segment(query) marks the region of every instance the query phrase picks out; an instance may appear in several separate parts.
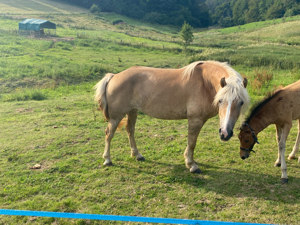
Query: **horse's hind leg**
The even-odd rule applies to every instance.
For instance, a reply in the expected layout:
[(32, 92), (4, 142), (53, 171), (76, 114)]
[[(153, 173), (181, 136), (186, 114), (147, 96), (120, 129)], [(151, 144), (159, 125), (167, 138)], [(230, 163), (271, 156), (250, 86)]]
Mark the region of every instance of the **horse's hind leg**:
[[(282, 130), (282, 128), (280, 126), (276, 125), (276, 138), (278, 146), (281, 138)], [(280, 167), (281, 165), (281, 158), (280, 151), (278, 151), (278, 157), (276, 161), (275, 162), (274, 166), (276, 167)]]
[[(300, 137), (300, 121), (298, 118), (298, 132), (296, 141), (292, 151), (289, 155), (288, 159), (295, 159), (296, 157), (296, 153), (297, 153), (299, 149)], [(300, 163), (300, 158), (299, 156), (298, 163)]]
[(202, 120), (198, 119), (188, 119), (188, 144), (184, 154), (186, 167), (189, 168), (191, 173), (201, 173), (201, 171), (197, 165), (194, 160), (194, 150), (196, 145), (197, 139), (197, 138), (204, 123)]
[(136, 157), (136, 160), (140, 161), (144, 161), (145, 159), (139, 152), (137, 147), (136, 144), (134, 136), (135, 129), (135, 125), (137, 117), (137, 110), (131, 110), (127, 115), (127, 122), (126, 129), (128, 136), (130, 144), (131, 150), (131, 155), (132, 157)]
[(105, 148), (104, 152), (103, 157), (105, 160), (106, 161), (102, 164), (106, 166), (111, 166), (112, 164), (112, 163), (110, 155), (110, 147), (111, 141), (118, 126), (121, 120), (122, 119), (110, 119), (108, 123), (108, 125), (105, 131), (106, 136), (105, 141)]

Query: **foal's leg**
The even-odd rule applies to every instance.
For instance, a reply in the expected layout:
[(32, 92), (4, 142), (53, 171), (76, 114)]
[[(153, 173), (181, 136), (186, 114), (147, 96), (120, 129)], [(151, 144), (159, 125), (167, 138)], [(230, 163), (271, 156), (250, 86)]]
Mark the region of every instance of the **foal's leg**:
[[(288, 159), (295, 159), (296, 157), (296, 153), (297, 153), (299, 149), (300, 137), (300, 121), (298, 118), (298, 133), (297, 138), (295, 144), (293, 148), (293, 150), (289, 155)], [(298, 162), (300, 163), (300, 158), (299, 156)]]
[[(280, 126), (276, 125), (276, 138), (278, 146), (279, 146), (280, 138), (281, 140), (282, 128)], [(278, 157), (276, 161), (275, 162), (274, 166), (276, 167), (280, 167), (281, 165), (281, 160), (280, 151), (278, 151)]]
[(134, 136), (135, 129), (135, 125), (137, 117), (137, 110), (131, 110), (127, 115), (127, 122), (126, 129), (128, 136), (130, 144), (131, 150), (131, 156), (133, 157), (135, 156), (137, 161), (145, 161), (145, 159), (139, 152), (137, 148)]
[(281, 178), (282, 183), (287, 183), (288, 181), (287, 170), (287, 166), (286, 164), (284, 155), (285, 151), (286, 140), (288, 136), (290, 130), (292, 126), (291, 124), (287, 123), (283, 125), (282, 132), (279, 143), (278, 147), (279, 147), (280, 160), (281, 164), (282, 175)]
[(198, 119), (188, 119), (188, 144), (186, 149), (184, 153), (186, 167), (193, 173), (201, 173), (201, 171), (195, 162), (193, 157), (198, 135), (204, 123), (202, 120)]
[(106, 136), (105, 141), (105, 148), (104, 152), (103, 157), (105, 160), (106, 161), (102, 164), (106, 166), (111, 166), (112, 164), (111, 158), (110, 155), (110, 144), (116, 130), (121, 120), (122, 119), (110, 119), (108, 123), (108, 125), (105, 131)]

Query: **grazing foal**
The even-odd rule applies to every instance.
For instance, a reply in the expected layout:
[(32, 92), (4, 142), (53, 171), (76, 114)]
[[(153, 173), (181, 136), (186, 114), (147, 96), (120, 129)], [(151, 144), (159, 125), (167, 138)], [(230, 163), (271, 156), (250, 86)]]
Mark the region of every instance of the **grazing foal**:
[[(243, 124), (240, 129), (241, 129), (239, 136), (240, 142), (240, 155), (242, 159), (248, 158), (252, 150), (255, 143), (258, 143), (257, 138), (258, 134), (271, 124), (275, 124), (276, 127), (278, 148), (278, 157), (275, 163), (276, 168), (281, 166), (282, 174), (281, 179), (282, 183), (288, 183), (287, 168), (284, 155), (287, 137), (292, 126), (292, 120), (298, 120), (298, 133), (296, 142), (292, 151), (289, 156), (289, 159), (295, 159), (295, 156), (299, 148), (300, 130), (300, 81), (298, 81), (284, 88), (278, 90), (258, 104), (252, 111), (250, 115)], [(300, 156), (298, 161), (300, 164)]]
[(127, 114), (126, 127), (131, 149), (131, 155), (136, 157), (137, 160), (145, 160), (142, 154), (140, 154), (136, 144), (134, 136), (136, 119), (138, 110), (149, 116), (159, 119), (175, 120), (182, 119), (188, 119), (188, 143), (184, 154), (186, 166), (193, 173), (200, 173), (201, 171), (195, 162), (193, 157), (197, 139), (202, 127), (208, 119), (219, 113), (220, 121), (220, 126), (219, 133), (221, 140), (226, 141), (232, 137), (233, 133), (233, 128), (241, 112), (248, 107), (249, 97), (246, 88), (247, 80), (242, 78), (239, 74), (225, 63), (210, 61), (198, 61), (180, 69), (161, 69), (136, 66), (128, 69), (117, 74), (107, 74), (95, 87), (96, 91), (95, 98), (99, 105), (100, 110), (104, 113), (105, 118), (109, 121), (106, 130), (105, 148), (103, 156), (105, 160), (104, 165), (112, 165), (110, 154), (110, 143), (119, 124)]

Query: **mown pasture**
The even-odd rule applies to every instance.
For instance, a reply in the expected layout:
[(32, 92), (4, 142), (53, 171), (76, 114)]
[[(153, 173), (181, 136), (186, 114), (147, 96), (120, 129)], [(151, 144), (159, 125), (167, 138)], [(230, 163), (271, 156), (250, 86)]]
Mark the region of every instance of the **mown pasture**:
[[(27, 15), (23, 13), (1, 16), (0, 73), (0, 204), (1, 208), (31, 210), (160, 217), (260, 223), (298, 224), (300, 207), (299, 201), (300, 167), (296, 160), (288, 161), (289, 184), (280, 184), (280, 169), (272, 167), (277, 157), (277, 146), (275, 136), (275, 129), (272, 125), (259, 135), (260, 144), (255, 147), (256, 153), (243, 162), (239, 156), (238, 128), (230, 141), (226, 143), (220, 141), (218, 135), (218, 117), (213, 118), (206, 123), (199, 137), (195, 153), (195, 158), (203, 172), (199, 175), (190, 173), (185, 167), (183, 156), (187, 138), (187, 121), (168, 121), (153, 119), (139, 112), (136, 133), (137, 144), (147, 161), (138, 162), (131, 158), (126, 132), (122, 130), (115, 135), (112, 144), (113, 167), (103, 167), (104, 130), (107, 124), (93, 101), (93, 86), (107, 72), (118, 72), (135, 65), (169, 68), (184, 67), (184, 56), (178, 43), (178, 28), (158, 26), (153, 26), (122, 17), (127, 24), (113, 27), (111, 21), (117, 19), (119, 15), (104, 13), (98, 15), (78, 14), (45, 14)], [(298, 38), (294, 35), (292, 44), (289, 28), (293, 22), (294, 33), (298, 32), (300, 21), (295, 17), (288, 21), (266, 21), (260, 26), (253, 24), (221, 30), (195, 31), (195, 41), (191, 47), (190, 60), (215, 60), (228, 61), (238, 71), (249, 79), (248, 89), (253, 101), (260, 99), (270, 90), (294, 82), (300, 78), (299, 69)], [(45, 39), (36, 39), (17, 35), (17, 23), (26, 16), (48, 19), (59, 24), (57, 34)], [(0, 216), (1, 224), (121, 224), (117, 222), (107, 222), (45, 218)], [(286, 156), (292, 149), (297, 131), (295, 125), (288, 140)], [(33, 169), (36, 164), (40, 165), (41, 169)], [(272, 32), (280, 35), (274, 36)]]

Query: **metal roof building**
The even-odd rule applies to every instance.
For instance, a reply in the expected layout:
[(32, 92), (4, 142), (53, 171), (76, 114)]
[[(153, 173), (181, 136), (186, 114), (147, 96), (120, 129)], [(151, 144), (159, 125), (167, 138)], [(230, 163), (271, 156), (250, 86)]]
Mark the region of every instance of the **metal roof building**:
[(46, 28), (47, 29), (56, 29), (56, 24), (53, 23), (47, 20), (35, 19), (26, 19), (20, 22), (19, 23), (19, 30), (28, 30), (39, 31)]

